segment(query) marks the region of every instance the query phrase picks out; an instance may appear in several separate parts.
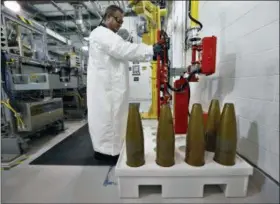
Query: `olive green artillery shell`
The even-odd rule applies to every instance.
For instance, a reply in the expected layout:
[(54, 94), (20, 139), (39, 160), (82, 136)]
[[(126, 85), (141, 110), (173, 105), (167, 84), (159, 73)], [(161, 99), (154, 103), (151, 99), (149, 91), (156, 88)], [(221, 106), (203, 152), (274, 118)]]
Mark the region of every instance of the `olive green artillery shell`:
[(216, 148), (215, 152), (214, 161), (223, 165), (230, 166), (236, 165), (235, 164), (236, 153), (237, 143), (237, 131), (236, 118), (234, 106), (232, 103), (226, 103), (224, 106), (221, 117), (219, 130), (217, 136)]
[(214, 99), (211, 102), (208, 112), (207, 125), (206, 124), (205, 136), (206, 150), (210, 152), (215, 152), (216, 144), (216, 139), (220, 121), (220, 108), (219, 101)]
[(139, 109), (136, 104), (129, 104), (129, 111), (127, 123), (126, 142), (127, 165), (131, 167), (139, 167), (145, 164), (144, 140), (143, 128), (142, 126), (141, 117), (139, 111)]
[(201, 104), (193, 104), (190, 118), (189, 123), (186, 141), (186, 143), (185, 162), (193, 166), (203, 166), (205, 162), (204, 158), (205, 150), (204, 126), (202, 107)]
[(173, 120), (171, 110), (169, 105), (163, 105), (160, 111), (160, 115), (158, 125), (157, 137), (156, 158), (156, 163), (160, 166), (165, 167), (169, 167), (174, 165), (175, 163), (175, 135), (173, 125)]

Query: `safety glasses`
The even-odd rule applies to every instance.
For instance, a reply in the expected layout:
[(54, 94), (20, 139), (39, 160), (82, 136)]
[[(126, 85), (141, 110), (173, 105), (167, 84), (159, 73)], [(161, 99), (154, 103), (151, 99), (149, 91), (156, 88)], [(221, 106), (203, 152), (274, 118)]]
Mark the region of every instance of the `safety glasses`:
[(119, 17), (112, 16), (118, 24), (121, 24), (119, 25), (123, 24), (123, 20), (118, 18)]

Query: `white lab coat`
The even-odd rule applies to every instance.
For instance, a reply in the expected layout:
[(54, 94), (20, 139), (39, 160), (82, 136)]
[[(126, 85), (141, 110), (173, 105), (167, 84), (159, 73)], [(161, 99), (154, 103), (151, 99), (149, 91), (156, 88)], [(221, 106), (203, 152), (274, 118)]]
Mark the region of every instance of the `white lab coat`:
[(125, 41), (117, 34), (105, 27), (99, 26), (91, 32), (89, 40), (90, 44), (89, 49), (89, 59), (87, 73), (87, 95), (88, 117), (89, 132), (91, 137), (92, 143), (95, 151), (105, 154), (114, 156), (119, 154), (121, 150), (123, 142), (122, 139), (125, 136), (128, 111), (128, 98), (129, 94), (128, 90), (129, 86), (128, 77), (129, 68), (128, 61), (145, 61), (153, 55), (153, 47), (143, 44), (135, 44)]

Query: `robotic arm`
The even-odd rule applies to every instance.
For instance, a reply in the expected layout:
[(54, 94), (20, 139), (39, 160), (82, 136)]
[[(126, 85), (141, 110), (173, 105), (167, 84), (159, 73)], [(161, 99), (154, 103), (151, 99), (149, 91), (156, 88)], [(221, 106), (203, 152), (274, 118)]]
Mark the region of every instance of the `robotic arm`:
[[(187, 48), (191, 48), (192, 54), (191, 65), (187, 68), (187, 73), (191, 73), (195, 71), (200, 74), (203, 74), (207, 76), (215, 73), (216, 59), (216, 48), (217, 40), (216, 36), (200, 38), (199, 33), (203, 27), (202, 23), (197, 20), (198, 16), (198, 9), (199, 1), (189, 1), (188, 14), (189, 19), (190, 17), (191, 23), (191, 27), (187, 31), (187, 36), (185, 42)], [(194, 75), (190, 81), (193, 82), (197, 82), (198, 80)]]
[[(167, 103), (172, 99), (169, 90), (174, 91), (174, 105), (175, 127), (175, 133), (181, 134), (186, 132), (187, 128), (187, 124), (189, 112), (190, 94), (190, 86), (189, 82), (198, 82), (198, 78), (196, 78), (196, 74), (202, 74), (207, 76), (211, 75), (215, 73), (216, 59), (216, 48), (217, 40), (216, 36), (200, 38), (199, 33), (203, 26), (194, 16), (197, 16), (198, 5), (198, 1), (189, 1), (189, 11), (188, 15), (191, 21), (191, 27), (188, 31), (186, 41), (187, 46), (191, 49), (192, 54), (191, 63), (186, 70), (184, 74), (187, 73), (188, 77), (184, 78), (183, 74), (179, 80), (175, 81), (173, 88), (170, 82), (170, 64), (168, 58), (168, 50), (170, 46), (170, 40), (166, 33), (162, 30), (159, 34), (158, 43), (160, 43), (163, 48), (163, 52), (157, 54), (157, 76), (158, 98), (158, 107)], [(191, 4), (194, 4), (194, 6), (191, 10)], [(160, 114), (158, 108), (158, 116)]]

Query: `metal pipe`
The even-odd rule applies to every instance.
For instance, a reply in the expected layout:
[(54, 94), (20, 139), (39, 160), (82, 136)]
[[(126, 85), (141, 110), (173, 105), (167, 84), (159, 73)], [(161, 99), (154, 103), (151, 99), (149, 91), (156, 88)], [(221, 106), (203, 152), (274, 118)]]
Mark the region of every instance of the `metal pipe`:
[(88, 36), (89, 35), (89, 31), (85, 25), (83, 18), (82, 11), (83, 5), (74, 5), (75, 11), (75, 19), (76, 17), (75, 24), (77, 25), (78, 29), (80, 29), (82, 33), (84, 36)]
[(77, 26), (79, 31), (82, 31), (79, 29), (79, 25), (78, 25), (74, 16), (68, 14), (59, 7), (55, 2), (51, 0), (52, 5), (58, 9), (56, 10), (58, 10), (63, 14), (65, 15), (63, 16), (69, 16), (69, 17), (73, 19), (71, 21)]
[(103, 13), (100, 3), (97, 1), (93, 1), (95, 2), (90, 1), (91, 5), (93, 6), (94, 10), (96, 10), (99, 15), (99, 16), (102, 20)]
[(124, 10), (125, 11), (122, 3), (120, 3), (122, 2), (118, 0), (116, 1), (118, 5), (118, 6)]
[(113, 5), (114, 4), (117, 6), (119, 6), (118, 3), (119, 5), (118, 1), (113, 1)]
[(73, 20), (71, 21), (75, 23), (75, 24), (78, 28), (79, 33), (78, 34), (81, 42), (83, 43), (83, 36), (81, 35), (81, 31), (78, 26), (76, 22), (74, 17), (70, 15), (69, 15), (60, 8), (55, 2), (51, 0), (52, 1), (50, 1), (53, 6), (59, 11), (66, 16), (68, 16), (72, 18)]
[(123, 9), (126, 13), (127, 8), (126, 10), (126, 5), (124, 1), (124, 0), (121, 1)]
[(68, 16), (72, 18), (75, 24), (75, 18), (73, 16), (69, 15), (60, 8), (55, 2), (51, 0), (52, 1), (50, 1), (53, 6), (63, 14), (66, 16)]
[(101, 19), (102, 18), (100, 14), (94, 9), (93, 11), (89, 9), (85, 3), (81, 3), (81, 6), (82, 4), (84, 8), (92, 15), (99, 17)]
[(16, 25), (16, 29), (17, 37), (18, 44), (20, 56), (23, 56), (22, 41), (21, 33), (21, 29), (20, 29), (19, 25)]

